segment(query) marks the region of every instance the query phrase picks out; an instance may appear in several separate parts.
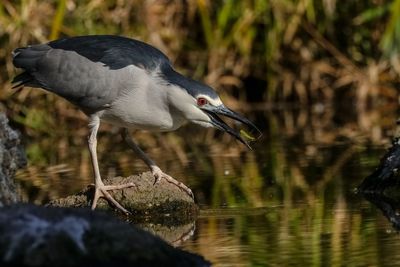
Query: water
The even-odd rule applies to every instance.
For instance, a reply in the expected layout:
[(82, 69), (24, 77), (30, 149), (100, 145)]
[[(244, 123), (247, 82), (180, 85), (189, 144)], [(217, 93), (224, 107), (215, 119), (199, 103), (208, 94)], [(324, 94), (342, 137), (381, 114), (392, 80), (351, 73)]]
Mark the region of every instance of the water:
[(322, 203), (318, 202), (313, 205), (302, 203), (295, 203), (290, 209), (283, 206), (254, 210), (250, 209), (245, 212), (225, 210), (213, 210), (214, 215), (207, 214), (202, 216), (197, 222), (197, 234), (181, 246), (185, 249), (203, 254), (217, 266), (398, 266), (400, 258), (396, 252), (399, 247), (399, 235), (393, 231), (389, 223), (380, 215), (379, 211), (360, 201), (356, 201), (350, 207), (344, 203)]
[[(264, 138), (255, 145), (253, 151), (249, 151), (225, 135), (214, 135), (210, 131), (195, 129), (185, 134), (185, 129), (180, 131), (181, 138), (169, 135), (162, 140), (142, 134), (135, 136), (150, 145), (146, 148), (163, 170), (192, 187), (201, 208), (200, 218), (191, 224), (176, 227), (175, 232), (167, 231), (160, 226), (152, 227), (142, 225), (179, 247), (202, 255), (217, 266), (400, 266), (400, 236), (379, 208), (361, 196), (354, 193), (354, 188), (374, 169), (388, 144), (387, 133), (384, 126), (361, 129), (358, 124), (352, 124), (354, 118), (336, 125), (322, 117), (318, 119), (306, 113), (306, 123), (298, 111), (267, 111), (253, 116), (264, 131)], [(26, 170), (19, 171), (17, 177), (24, 200), (39, 203), (75, 192), (91, 182), (90, 163), (83, 136), (74, 137), (57, 134), (53, 137), (32, 139), (27, 146), (30, 157), (35, 159)], [(128, 175), (146, 170), (146, 166), (123, 145), (115, 134), (103, 133), (99, 135), (99, 155), (103, 176)], [(215, 137), (219, 142), (212, 142)]]

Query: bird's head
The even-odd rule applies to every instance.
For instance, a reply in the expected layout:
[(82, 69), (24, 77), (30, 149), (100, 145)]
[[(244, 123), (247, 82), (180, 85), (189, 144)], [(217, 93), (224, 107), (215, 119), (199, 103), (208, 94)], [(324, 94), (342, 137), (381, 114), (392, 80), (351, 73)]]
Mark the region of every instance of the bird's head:
[(194, 97), (195, 103), (194, 108), (197, 109), (203, 113), (203, 115), (197, 119), (195, 118), (191, 119), (192, 122), (201, 125), (205, 127), (213, 127), (228, 133), (233, 136), (238, 140), (250, 148), (249, 141), (252, 141), (256, 139), (250, 135), (245, 132), (244, 130), (238, 131), (232, 128), (221, 119), (219, 115), (225, 116), (237, 121), (247, 126), (252, 133), (256, 134), (258, 139), (261, 134), (260, 130), (249, 120), (243, 116), (228, 108), (224, 105), (218, 96), (217, 97), (215, 93), (211, 95), (209, 94), (199, 94)]
[[(225, 106), (216, 92), (211, 87), (183, 76), (175, 72), (168, 75), (168, 81), (175, 86), (171, 91), (174, 91), (171, 101), (177, 109), (181, 111), (182, 115), (189, 121), (204, 127), (213, 127), (228, 133), (244, 144), (250, 149), (249, 142), (259, 138), (261, 134), (260, 130), (250, 121), (248, 119)], [(252, 134), (254, 134), (258, 137), (255, 138), (243, 130), (239, 131), (232, 128), (221, 119), (219, 115), (225, 116), (237, 121), (247, 126)]]

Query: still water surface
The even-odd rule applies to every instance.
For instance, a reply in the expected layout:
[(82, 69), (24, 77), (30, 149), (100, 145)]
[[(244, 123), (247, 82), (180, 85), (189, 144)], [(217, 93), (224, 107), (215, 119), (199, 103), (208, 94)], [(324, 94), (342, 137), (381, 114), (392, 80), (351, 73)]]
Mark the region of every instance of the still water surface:
[[(166, 172), (183, 181), (192, 188), (201, 207), (200, 216), (192, 226), (184, 227), (182, 237), (174, 244), (184, 249), (201, 254), (216, 266), (400, 266), (400, 236), (380, 210), (361, 196), (354, 193), (354, 189), (377, 165), (388, 143), (371, 145), (369, 137), (354, 139), (332, 136), (331, 130), (314, 126), (311, 136), (304, 134), (304, 130), (285, 125), (277, 126), (273, 123), (281, 119), (277, 114), (267, 117), (264, 126), (264, 138), (254, 146), (254, 151), (247, 151), (231, 139), (217, 135), (225, 140), (223, 144), (209, 144), (196, 146), (184, 146), (173, 153), (166, 153), (161, 149), (149, 149), (154, 158)], [(89, 158), (83, 143), (61, 140), (57, 137), (49, 137), (48, 144), (67, 143), (60, 149), (45, 151), (52, 160), (37, 161), (18, 173), (17, 178), (25, 200), (39, 203), (75, 192), (91, 182)], [(126, 149), (113, 134), (105, 133), (99, 137), (99, 153), (103, 176), (128, 175), (146, 170), (145, 166)], [(37, 149), (36, 145), (44, 140), (29, 140), (28, 152)], [(198, 143), (206, 137), (200, 136), (193, 140)], [(167, 142), (177, 141), (166, 137)], [(177, 143), (182, 143), (184, 139), (178, 139)]]

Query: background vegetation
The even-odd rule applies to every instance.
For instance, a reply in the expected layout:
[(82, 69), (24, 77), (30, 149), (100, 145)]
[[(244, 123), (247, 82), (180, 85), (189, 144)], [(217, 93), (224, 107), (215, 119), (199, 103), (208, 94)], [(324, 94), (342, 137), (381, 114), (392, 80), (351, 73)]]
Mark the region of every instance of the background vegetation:
[[(10, 52), (17, 47), (46, 41), (66, 36), (93, 34), (116, 34), (137, 38), (151, 43), (166, 53), (180, 70), (193, 77), (206, 81), (232, 100), (244, 100), (260, 103), (283, 101), (290, 101), (303, 104), (334, 101), (337, 95), (366, 104), (368, 96), (375, 97), (395, 98), (397, 94), (395, 88), (400, 70), (398, 53), (400, 41), (400, 1), (371, 0), (363, 1), (348, 1), (339, 3), (335, 0), (246, 0), (240, 1), (180, 0), (176, 1), (160, 0), (84, 0), (80, 1), (66, 0), (29, 0), (13, 1), (3, 0), (0, 4), (0, 62), (7, 67), (1, 69), (0, 83), (9, 88), (8, 82), (15, 73), (11, 63)], [(3, 92), (3, 99), (9, 95)]]
[[(383, 0), (349, 1), (339, 3), (335, 0), (245, 0), (241, 1), (181, 0), (105, 0), (26, 0), (16, 1), (2, 0), (0, 4), (0, 64), (5, 67), (0, 69), (1, 100), (10, 116), (18, 123), (27, 136), (59, 135), (67, 131), (72, 120), (80, 130), (86, 122), (83, 114), (59, 98), (39, 90), (25, 90), (13, 96), (10, 81), (16, 72), (11, 62), (10, 54), (13, 49), (30, 44), (39, 43), (66, 36), (93, 34), (118, 34), (140, 39), (150, 43), (159, 48), (169, 56), (178, 69), (188, 75), (212, 85), (232, 108), (246, 110), (277, 108), (284, 106), (305, 108), (332, 118), (342, 117), (340, 112), (351, 114), (356, 122), (358, 129), (370, 135), (376, 141), (382, 138), (381, 117), (370, 116), (371, 109), (376, 110), (383, 106), (383, 112), (394, 109), (398, 101), (397, 89), (400, 67), (398, 52), (400, 43), (400, 0), (387, 1)], [(258, 124), (263, 128), (269, 126), (260, 118)], [(209, 133), (202, 138), (209, 141), (214, 135)], [(393, 120), (385, 122), (393, 127)], [(84, 130), (74, 134), (87, 134)], [(340, 120), (339, 127), (344, 127)], [(55, 115), (46, 116), (49, 112)]]

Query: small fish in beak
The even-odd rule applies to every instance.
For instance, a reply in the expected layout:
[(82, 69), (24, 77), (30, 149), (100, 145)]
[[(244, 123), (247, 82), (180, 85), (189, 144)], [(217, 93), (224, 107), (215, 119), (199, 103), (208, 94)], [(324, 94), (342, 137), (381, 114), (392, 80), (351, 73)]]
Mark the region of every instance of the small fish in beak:
[[(260, 138), (262, 134), (260, 130), (250, 121), (241, 115), (228, 108), (223, 105), (215, 106), (208, 105), (201, 108), (209, 115), (211, 120), (211, 124), (218, 129), (226, 132), (233, 136), (250, 149), (251, 149), (249, 142), (254, 141)], [(255, 132), (259, 136), (254, 137), (250, 134), (243, 130), (243, 129), (238, 132), (226, 124), (218, 115), (222, 115), (231, 118), (244, 124), (250, 128), (250, 132)]]

